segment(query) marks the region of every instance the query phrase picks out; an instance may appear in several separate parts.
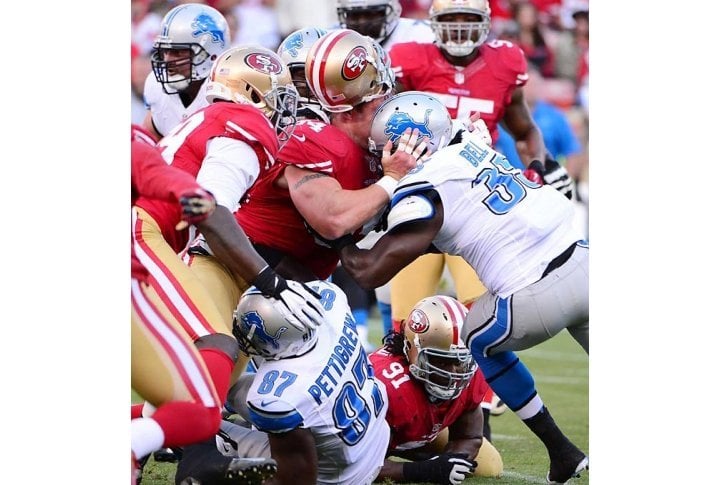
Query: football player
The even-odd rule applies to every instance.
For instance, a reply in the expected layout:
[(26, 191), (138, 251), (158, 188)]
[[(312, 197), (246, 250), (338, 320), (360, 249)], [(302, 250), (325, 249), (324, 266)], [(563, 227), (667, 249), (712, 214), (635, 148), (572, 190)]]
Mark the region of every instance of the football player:
[(143, 123), (144, 128), (159, 138), (166, 135), (179, 123), (187, 119), (189, 115), (208, 105), (204, 92), (212, 65), (222, 52), (231, 47), (230, 30), (226, 20), (220, 12), (208, 5), (197, 3), (185, 3), (172, 8), (162, 19), (159, 34), (155, 40), (151, 57), (152, 71), (145, 81), (144, 98), (149, 110)]
[[(351, 29), (375, 39), (387, 53), (394, 44), (405, 42), (433, 43), (435, 36), (427, 21), (401, 17), (402, 11), (402, 6), (398, 0), (337, 0), (336, 7), (340, 27)], [(384, 335), (392, 328), (390, 283), (374, 290), (383, 323)], [(345, 271), (341, 270), (339, 274), (340, 280), (347, 283), (342, 287), (349, 295), (360, 294), (363, 290), (349, 277)], [(362, 318), (362, 310), (355, 315)], [(371, 244), (373, 239), (368, 239), (366, 243)], [(364, 328), (359, 325), (359, 329)]]
[[(388, 400), (388, 410), (386, 417), (391, 429), (389, 454), (417, 460), (406, 463), (387, 461), (377, 480), (388, 478), (395, 482), (412, 481), (429, 481), (435, 483), (447, 483), (449, 473), (455, 472), (457, 480), (474, 469), (474, 476), (499, 477), (503, 469), (502, 458), (492, 444), (483, 438), (483, 416), (480, 405), (486, 395), (492, 392), (460, 336), (467, 309), (456, 299), (446, 296), (434, 296), (423, 299), (416, 304), (401, 330), (385, 337), (385, 346), (369, 355), (377, 377), (385, 384)], [(438, 458), (427, 460), (427, 451), (434, 448), (439, 454)], [(474, 466), (467, 466), (474, 461)]]
[[(139, 463), (153, 451), (165, 447), (182, 446), (201, 441), (215, 434), (220, 424), (220, 411), (221, 403), (206, 367), (192, 340), (178, 321), (183, 316), (164, 313), (153, 303), (151, 294), (157, 292), (159, 284), (141, 261), (144, 257), (143, 249), (134, 239), (131, 248), (131, 387), (155, 408), (151, 416), (137, 417), (131, 420), (131, 442), (134, 484), (139, 478)], [(131, 204), (141, 196), (164, 201), (179, 206), (178, 217), (173, 222), (200, 223), (212, 214), (216, 206), (215, 198), (199, 185), (191, 174), (167, 164), (155, 147), (150, 134), (137, 127), (133, 127), (131, 138)], [(248, 460), (234, 457), (222, 473), (242, 473), (267, 479), (277, 469), (272, 459)]]
[(140, 259), (158, 284), (149, 299), (164, 312), (175, 316), (197, 346), (221, 400), (225, 398), (230, 382), (230, 375), (239, 353), (237, 342), (231, 331), (231, 316), (225, 319), (218, 309), (213, 289), (205, 285), (200, 275), (185, 264), (178, 255), (185, 248), (193, 233), (200, 231), (205, 238), (205, 247), (223, 266), (228, 278), (252, 282), (265, 293), (277, 297), (279, 308), (290, 323), (300, 328), (319, 325), (324, 313), (315, 294), (301, 283), (287, 280), (276, 274), (253, 248), (232, 214), (242, 196), (262, 174), (272, 168), (281, 141), (286, 141), (293, 127), (297, 95), (286, 68), (274, 52), (263, 48), (243, 47), (227, 51), (211, 73), (207, 94), (211, 105), (195, 113), (161, 140), (158, 144), (167, 163), (190, 174), (207, 190), (197, 203), (208, 203), (213, 196), (218, 206), (208, 218), (189, 227), (175, 225), (180, 212), (177, 204), (144, 197), (136, 200), (133, 236)]
[[(454, 119), (466, 119), (470, 114), (479, 112), (495, 141), (498, 137), (497, 124), (502, 122), (514, 138), (524, 165), (531, 165), (541, 174), (534, 174), (539, 180), (544, 174), (545, 182), (559, 184), (557, 188), (570, 195), (572, 182), (564, 168), (552, 160), (542, 163), (547, 157), (541, 135), (532, 118), (524, 98), (522, 86), (527, 82), (526, 60), (521, 49), (508, 41), (498, 40), (486, 41), (490, 28), (490, 11), (487, 0), (434, 0), (429, 11), (430, 22), (436, 38), (433, 44), (413, 42), (393, 45), (390, 54), (398, 82), (397, 90), (416, 90), (431, 93), (443, 102)], [(456, 294), (459, 300), (469, 305), (486, 291), (471, 267), (460, 258), (441, 254), (433, 254), (419, 258), (393, 278), (391, 285), (391, 304), (394, 328), (398, 328), (401, 319), (408, 315), (414, 303), (424, 297), (435, 294), (446, 264), (452, 277)]]
[[(388, 230), (369, 251), (358, 249), (349, 235), (332, 243), (340, 250), (343, 267), (364, 287), (373, 288), (386, 282), (401, 269), (426, 252), (438, 251), (459, 256), (468, 262), (488, 289), (471, 307), (461, 335), (493, 390), (544, 443), (550, 458), (549, 482), (563, 483), (587, 467), (589, 459), (559, 429), (537, 392), (532, 376), (513, 351), (531, 348), (565, 329), (589, 353), (588, 270), (588, 245), (573, 225), (573, 205), (565, 196), (551, 187), (532, 182), (478, 136), (461, 134), (461, 140), (434, 153), (431, 158), (401, 180), (395, 191), (387, 219)], [(440, 103), (432, 104), (424, 96), (401, 94), (386, 102), (392, 109), (380, 108), (373, 122), (372, 132), (384, 135), (374, 143), (381, 144), (398, 132), (393, 119), (398, 112), (415, 120), (432, 115), (432, 111), (445, 109)]]
[(402, 8), (399, 0), (337, 0), (336, 7), (340, 27), (350, 29), (375, 39), (387, 52), (393, 44), (404, 42), (433, 42), (436, 37), (426, 21), (418, 19), (401, 18)]
[(383, 396), (382, 386), (377, 379), (360, 342), (346, 297), (336, 285), (323, 281), (314, 281), (307, 284), (321, 295), (327, 318), (317, 329), (299, 329), (287, 324), (274, 303), (253, 287), (244, 293), (237, 308), (234, 330), (243, 351), (261, 357), (262, 361), (248, 388), (244, 386), (235, 387), (231, 402), (236, 409), (246, 409), (248, 421), (260, 430), (268, 433), (272, 456), (279, 465), (273, 483), (293, 485), (338, 483), (365, 484), (372, 482), (382, 467), (391, 431), (385, 419), (387, 403)]

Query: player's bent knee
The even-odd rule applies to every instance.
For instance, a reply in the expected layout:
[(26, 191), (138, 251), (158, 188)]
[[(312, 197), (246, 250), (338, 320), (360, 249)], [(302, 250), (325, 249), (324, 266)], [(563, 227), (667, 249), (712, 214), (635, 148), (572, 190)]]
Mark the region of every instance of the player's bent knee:
[(233, 362), (237, 362), (240, 352), (238, 343), (235, 338), (221, 333), (206, 335), (201, 337), (195, 341), (195, 344), (198, 349), (204, 349), (209, 348), (218, 350), (226, 354)]
[(478, 464), (473, 475), (480, 477), (486, 477), (499, 478), (502, 474), (504, 467), (501, 455), (491, 442), (486, 439), (484, 439), (475, 460)]

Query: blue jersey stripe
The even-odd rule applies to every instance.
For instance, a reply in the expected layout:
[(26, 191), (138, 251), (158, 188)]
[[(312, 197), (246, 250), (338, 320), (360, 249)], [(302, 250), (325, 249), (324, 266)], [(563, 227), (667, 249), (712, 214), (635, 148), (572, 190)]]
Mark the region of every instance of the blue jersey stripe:
[(297, 428), (303, 424), (303, 417), (295, 410), (286, 412), (276, 413), (265, 411), (257, 408), (248, 402), (249, 407), (250, 421), (260, 430), (266, 432), (287, 432)]

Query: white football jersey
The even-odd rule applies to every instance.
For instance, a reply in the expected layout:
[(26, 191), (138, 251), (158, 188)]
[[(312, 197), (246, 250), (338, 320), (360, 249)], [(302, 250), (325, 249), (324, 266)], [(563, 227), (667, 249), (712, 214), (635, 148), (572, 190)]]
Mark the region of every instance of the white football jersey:
[(383, 49), (388, 53), (393, 44), (399, 43), (412, 42), (425, 43), (431, 43), (435, 41), (435, 35), (430, 26), (429, 21), (420, 19), (401, 18), (401, 17), (395, 29), (392, 33), (382, 44)]
[[(444, 216), (442, 227), (433, 241), (434, 247), (445, 253), (461, 256), (474, 268), (480, 279), (492, 294), (505, 297), (540, 279), (549, 262), (573, 243), (584, 238), (573, 226), (574, 206), (565, 196), (550, 186), (539, 186), (529, 181), (500, 154), (476, 137), (469, 137), (464, 142), (449, 146), (436, 152), (429, 160), (403, 177), (395, 191), (389, 220), (393, 220), (393, 211), (403, 215), (395, 219), (410, 220), (414, 208), (408, 203), (414, 199), (408, 196), (432, 189), (438, 192), (443, 206)], [(414, 218), (428, 218), (427, 207)], [(420, 201), (415, 206), (428, 206)]]
[(329, 318), (318, 329), (318, 341), (311, 351), (298, 357), (272, 361), (262, 361), (247, 396), (250, 420), (259, 430), (271, 433), (285, 432), (299, 427), (308, 429), (313, 433), (317, 447), (318, 465), (318, 483), (366, 484), (372, 482), (382, 466), (389, 442), (390, 430), (385, 418), (387, 406), (383, 384), (374, 377), (374, 372), (360, 341), (346, 296), (336, 285), (323, 281), (307, 283), (322, 296), (322, 302)]
[(156, 79), (152, 71), (146, 79), (144, 89), (144, 97), (146, 105), (151, 112), (154, 125), (157, 131), (163, 136), (167, 135), (173, 128), (185, 120), (195, 112), (209, 104), (205, 97), (205, 91), (209, 77), (205, 79), (197, 95), (187, 108), (184, 106), (180, 98), (179, 94), (166, 94), (163, 90), (162, 85)]

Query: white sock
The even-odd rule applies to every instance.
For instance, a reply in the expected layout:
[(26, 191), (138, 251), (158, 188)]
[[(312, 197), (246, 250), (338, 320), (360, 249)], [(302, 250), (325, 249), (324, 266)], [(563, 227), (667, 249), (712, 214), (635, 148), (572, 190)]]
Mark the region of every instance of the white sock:
[(537, 393), (527, 404), (520, 409), (514, 413), (522, 420), (528, 419), (538, 414), (543, 407), (543, 402), (540, 397)]
[(142, 417), (148, 418), (152, 416), (154, 413), (156, 409), (152, 404), (146, 401), (145, 401), (143, 405), (142, 412)]
[(131, 421), (131, 448), (134, 453), (137, 460), (139, 460), (153, 452), (162, 448), (164, 441), (164, 432), (158, 423), (153, 418), (136, 418)]

